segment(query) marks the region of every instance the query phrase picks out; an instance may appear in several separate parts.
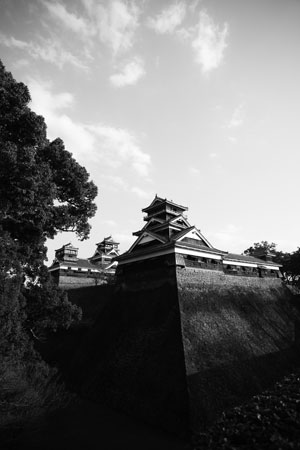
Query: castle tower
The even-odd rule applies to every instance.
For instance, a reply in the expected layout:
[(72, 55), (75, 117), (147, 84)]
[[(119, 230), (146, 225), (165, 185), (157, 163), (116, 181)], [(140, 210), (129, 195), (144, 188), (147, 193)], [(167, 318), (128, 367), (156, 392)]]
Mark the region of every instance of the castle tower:
[(66, 244), (55, 251), (55, 258), (48, 270), (52, 277), (59, 286), (65, 289), (72, 289), (80, 287), (97, 285), (101, 284), (105, 284), (112, 281), (118, 263), (113, 259), (120, 254), (118, 248), (119, 243), (114, 241), (110, 235), (97, 244), (97, 248), (94, 254), (91, 258), (85, 259), (78, 257), (78, 248), (76, 248), (70, 243)]
[(55, 259), (58, 261), (63, 262), (76, 262), (78, 259), (77, 254), (78, 256), (78, 248), (76, 248), (70, 243), (63, 245), (61, 248), (56, 250), (55, 253)]
[(93, 256), (89, 259), (90, 263), (107, 270), (108, 267), (116, 267), (117, 263), (112, 261), (115, 257), (119, 256), (119, 248), (118, 250), (119, 243), (113, 240), (112, 235), (104, 238), (101, 242), (96, 244), (97, 248)]

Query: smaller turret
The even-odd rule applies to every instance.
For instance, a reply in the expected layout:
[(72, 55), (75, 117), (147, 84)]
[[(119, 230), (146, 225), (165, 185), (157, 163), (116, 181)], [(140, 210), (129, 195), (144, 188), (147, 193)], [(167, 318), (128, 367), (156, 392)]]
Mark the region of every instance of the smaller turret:
[(55, 259), (62, 262), (63, 261), (68, 262), (68, 261), (72, 262), (76, 262), (78, 259), (77, 254), (78, 256), (78, 248), (76, 248), (70, 243), (63, 245), (61, 248), (56, 250), (55, 253)]

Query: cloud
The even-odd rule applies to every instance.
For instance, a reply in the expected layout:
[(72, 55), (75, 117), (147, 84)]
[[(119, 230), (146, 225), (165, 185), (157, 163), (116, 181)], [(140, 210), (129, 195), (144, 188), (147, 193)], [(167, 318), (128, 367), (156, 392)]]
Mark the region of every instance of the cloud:
[(119, 176), (115, 175), (111, 175), (105, 174), (106, 175), (101, 175), (101, 179), (103, 180), (106, 187), (108, 186), (112, 188), (114, 190), (120, 190), (118, 189), (128, 190), (128, 185), (125, 181), (124, 179)]
[(147, 192), (144, 190), (138, 187), (135, 186), (131, 188), (131, 192), (135, 194), (139, 197), (142, 198), (149, 198), (149, 192)]
[[(69, 2), (67, 7), (58, 1), (41, 0), (53, 20), (63, 25), (66, 30), (70, 30), (77, 34), (84, 42), (83, 54), (91, 60), (91, 48), (95, 49), (99, 41), (111, 48), (114, 56), (121, 54), (129, 50), (133, 45), (136, 31), (139, 25), (139, 18), (141, 10), (134, 1), (120, 0), (113, 0), (101, 2), (97, 0), (82, 0), (83, 8), (80, 14), (76, 11), (70, 9)], [(75, 3), (70, 2), (70, 6)]]
[[(105, 186), (105, 188), (114, 191), (121, 191), (119, 190), (125, 191), (129, 193), (133, 193), (134, 194), (140, 198), (149, 198), (149, 191), (145, 191), (145, 190), (137, 186), (130, 186), (130, 184), (121, 177), (117, 175), (106, 174), (102, 175), (101, 174), (102, 186), (102, 187)], [(100, 185), (101, 187), (101, 182)]]
[(78, 33), (90, 34), (90, 28), (86, 22), (82, 17), (78, 17), (76, 14), (69, 12), (63, 4), (56, 2), (43, 1), (42, 2), (55, 19), (59, 19), (66, 27), (75, 32)]
[(29, 79), (29, 83), (30, 91), (33, 97), (32, 106), (32, 110), (38, 109), (42, 111), (42, 113), (50, 113), (52, 114), (59, 110), (71, 107), (74, 103), (74, 97), (70, 92), (65, 92), (57, 94), (53, 93), (51, 83), (42, 83), (37, 81), (33, 79)]
[(144, 177), (148, 176), (151, 163), (150, 155), (142, 151), (135, 135), (127, 130), (100, 123), (94, 124), (86, 124), (73, 120), (65, 111), (75, 104), (75, 100), (71, 93), (66, 92), (57, 94), (53, 92), (52, 86), (48, 83), (42, 83), (36, 80), (30, 80), (29, 87), (32, 98), (31, 108), (38, 113), (43, 115), (46, 121), (49, 138), (53, 139), (59, 136), (64, 140), (67, 149), (73, 153), (75, 157), (79, 162), (90, 165), (92, 172), (96, 173), (97, 164), (101, 162), (101, 164), (111, 168), (123, 168), (126, 166), (131, 169), (140, 176)]
[(213, 159), (217, 157), (218, 156), (217, 153), (211, 153), (210, 152), (209, 157)]
[(90, 21), (89, 25), (95, 34), (97, 34), (101, 41), (111, 47), (115, 56), (120, 53), (129, 50), (133, 45), (136, 30), (139, 25), (140, 8), (133, 2), (127, 2), (119, 0), (113, 0), (104, 6), (97, 1), (93, 0), (83, 0), (83, 3), (89, 16)]
[(41, 44), (30, 42), (23, 41), (10, 37), (0, 34), (0, 44), (1, 44), (9, 48), (14, 48), (18, 50), (26, 51), (34, 59), (40, 59), (58, 66), (61, 70), (65, 64), (70, 64), (80, 69), (88, 70), (87, 66), (79, 59), (74, 55), (62, 47), (61, 43), (53, 39), (41, 39)]
[(148, 26), (160, 34), (173, 33), (177, 27), (181, 24), (185, 17), (186, 13), (186, 4), (182, 2), (178, 2), (180, 3), (175, 3), (166, 8), (155, 18), (148, 18)]
[(136, 138), (132, 133), (127, 130), (99, 124), (101, 125), (96, 125), (86, 127), (90, 131), (100, 140), (102, 152), (105, 154), (107, 162), (113, 167), (118, 167), (126, 161), (130, 164), (137, 174), (141, 176), (148, 176), (151, 163), (151, 160), (149, 155), (141, 150), (139, 146)]
[(2, 33), (0, 33), (0, 44), (9, 48), (15, 48), (20, 49), (22, 50), (27, 48), (28, 46), (29, 45), (25, 42), (17, 39), (12, 36), (10, 37), (6, 36)]
[(207, 235), (208, 238), (216, 248), (219, 248), (231, 252), (236, 252), (240, 253), (245, 248), (249, 247), (247, 241), (241, 234), (241, 229), (233, 224), (229, 224), (221, 229), (215, 232), (208, 232)]
[(241, 104), (237, 107), (236, 107), (234, 111), (230, 120), (226, 126), (226, 128), (230, 129), (239, 127), (243, 124), (244, 120), (244, 109), (245, 109), (243, 104)]
[(200, 170), (194, 167), (189, 167), (189, 169), (188, 169), (190, 173), (190, 174), (194, 175), (198, 175), (200, 174)]
[(116, 227), (117, 223), (113, 220), (109, 219), (101, 219), (99, 222), (104, 225), (106, 225), (110, 227)]
[(236, 137), (232, 136), (228, 136), (229, 143), (230, 141), (232, 144), (236, 144), (238, 140), (237, 139)]
[(218, 68), (224, 57), (224, 52), (227, 46), (226, 40), (228, 36), (228, 30), (229, 28), (227, 23), (224, 24), (222, 28), (215, 24), (213, 20), (205, 11), (201, 11), (198, 25), (197, 26), (197, 37), (191, 42), (196, 55), (196, 62), (201, 65), (203, 73), (208, 73), (212, 70)]
[(129, 233), (114, 233), (114, 239), (119, 242), (123, 244), (121, 245), (126, 248), (130, 248), (130, 247), (136, 239), (136, 237), (132, 236), (132, 232), (130, 231), (127, 232)]
[(124, 65), (121, 72), (115, 74), (110, 77), (111, 83), (116, 87), (123, 87), (127, 85), (132, 85), (136, 83), (139, 79), (145, 75), (144, 63), (142, 59), (136, 57), (130, 62)]
[(13, 67), (16, 69), (24, 68), (29, 66), (30, 64), (29, 60), (24, 58), (21, 58), (17, 60), (13, 63)]

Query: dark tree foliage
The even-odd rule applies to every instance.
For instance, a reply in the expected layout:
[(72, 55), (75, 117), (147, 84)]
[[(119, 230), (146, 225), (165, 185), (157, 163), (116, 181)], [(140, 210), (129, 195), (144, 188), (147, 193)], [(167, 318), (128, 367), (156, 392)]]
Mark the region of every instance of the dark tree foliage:
[(255, 254), (256, 251), (261, 249), (272, 252), (273, 254), (276, 250), (276, 244), (272, 242), (272, 243), (267, 242), (269, 241), (262, 241), (260, 242), (254, 243), (253, 246), (250, 247), (244, 251), (244, 254), (247, 255), (251, 256)]
[(6, 379), (9, 367), (28, 366), (31, 357), (31, 368), (40, 363), (31, 343), (47, 330), (55, 330), (62, 327), (67, 328), (72, 322), (80, 317), (80, 311), (67, 300), (66, 294), (52, 284), (45, 267), (46, 251), (45, 243), (47, 238), (53, 238), (58, 231), (75, 231), (78, 237), (83, 240), (89, 236), (90, 227), (89, 220), (96, 212), (95, 198), (97, 194), (97, 189), (93, 182), (89, 180), (89, 175), (84, 167), (80, 166), (65, 148), (61, 138), (50, 142), (46, 135), (46, 125), (43, 118), (29, 109), (30, 95), (28, 89), (23, 83), (16, 82), (0, 60), (0, 362), (0, 381)]
[(284, 254), (284, 257), (282, 261), (284, 273), (285, 275), (286, 281), (291, 284), (295, 284), (299, 286), (300, 288), (300, 282), (299, 284), (300, 278), (300, 248), (298, 247), (297, 251), (290, 253), (288, 253)]
[(9, 232), (10, 236), (21, 244), (19, 249), (21, 260), (29, 264), (43, 261), (45, 256), (43, 245), (47, 237), (53, 238), (59, 229), (65, 231), (71, 230), (76, 232), (80, 239), (88, 238), (90, 227), (88, 220), (95, 214), (96, 206), (93, 201), (97, 193), (97, 189), (93, 182), (89, 181), (89, 175), (86, 170), (75, 161), (71, 154), (65, 150), (64, 145), (60, 138), (50, 143), (46, 137), (46, 126), (43, 118), (30, 110), (28, 106), (30, 99), (29, 91), (23, 83), (17, 83), (0, 62), (0, 154), (1, 159), (0, 172), (0, 225), (3, 231)]
[(244, 255), (255, 255), (256, 251), (261, 249), (270, 251), (273, 256), (273, 261), (281, 264), (281, 271), (285, 282), (291, 284), (296, 284), (300, 285), (299, 281), (300, 279), (300, 247), (294, 252), (284, 252), (277, 250), (277, 246), (274, 242), (270, 243), (267, 241), (262, 241), (259, 243), (255, 243), (250, 247), (244, 251)]

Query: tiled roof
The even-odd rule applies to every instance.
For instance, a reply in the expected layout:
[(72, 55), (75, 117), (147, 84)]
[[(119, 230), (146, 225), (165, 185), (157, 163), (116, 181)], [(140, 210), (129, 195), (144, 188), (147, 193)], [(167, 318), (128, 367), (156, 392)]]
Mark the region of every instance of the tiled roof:
[(180, 205), (177, 204), (172, 201), (158, 197), (156, 194), (156, 196), (149, 206), (145, 208), (142, 209), (143, 212), (147, 212), (148, 210), (154, 208), (152, 207), (156, 206), (156, 203), (166, 204), (167, 203), (183, 210), (188, 210), (188, 208), (184, 206)]
[(193, 244), (185, 241), (180, 241), (175, 243), (178, 248), (178, 246), (187, 248), (194, 249), (202, 250), (208, 253), (215, 253), (225, 255), (227, 256), (227, 252), (211, 247), (206, 246), (208, 245), (201, 244), (201, 242), (196, 240), (197, 244)]
[(189, 232), (195, 228), (194, 226), (190, 226), (190, 227), (184, 229), (178, 232), (172, 236), (171, 240), (174, 240), (175, 241)]
[(49, 268), (49, 269), (62, 266), (82, 268), (93, 269), (98, 269), (100, 268), (88, 261), (88, 260), (79, 258), (76, 262), (74, 261), (55, 261)]
[(258, 264), (268, 265), (281, 266), (281, 265), (272, 261), (265, 261), (259, 258), (252, 256), (246, 255), (242, 255), (230, 253), (228, 253), (225, 258), (227, 259), (225, 260), (231, 260), (245, 262), (253, 263)]

